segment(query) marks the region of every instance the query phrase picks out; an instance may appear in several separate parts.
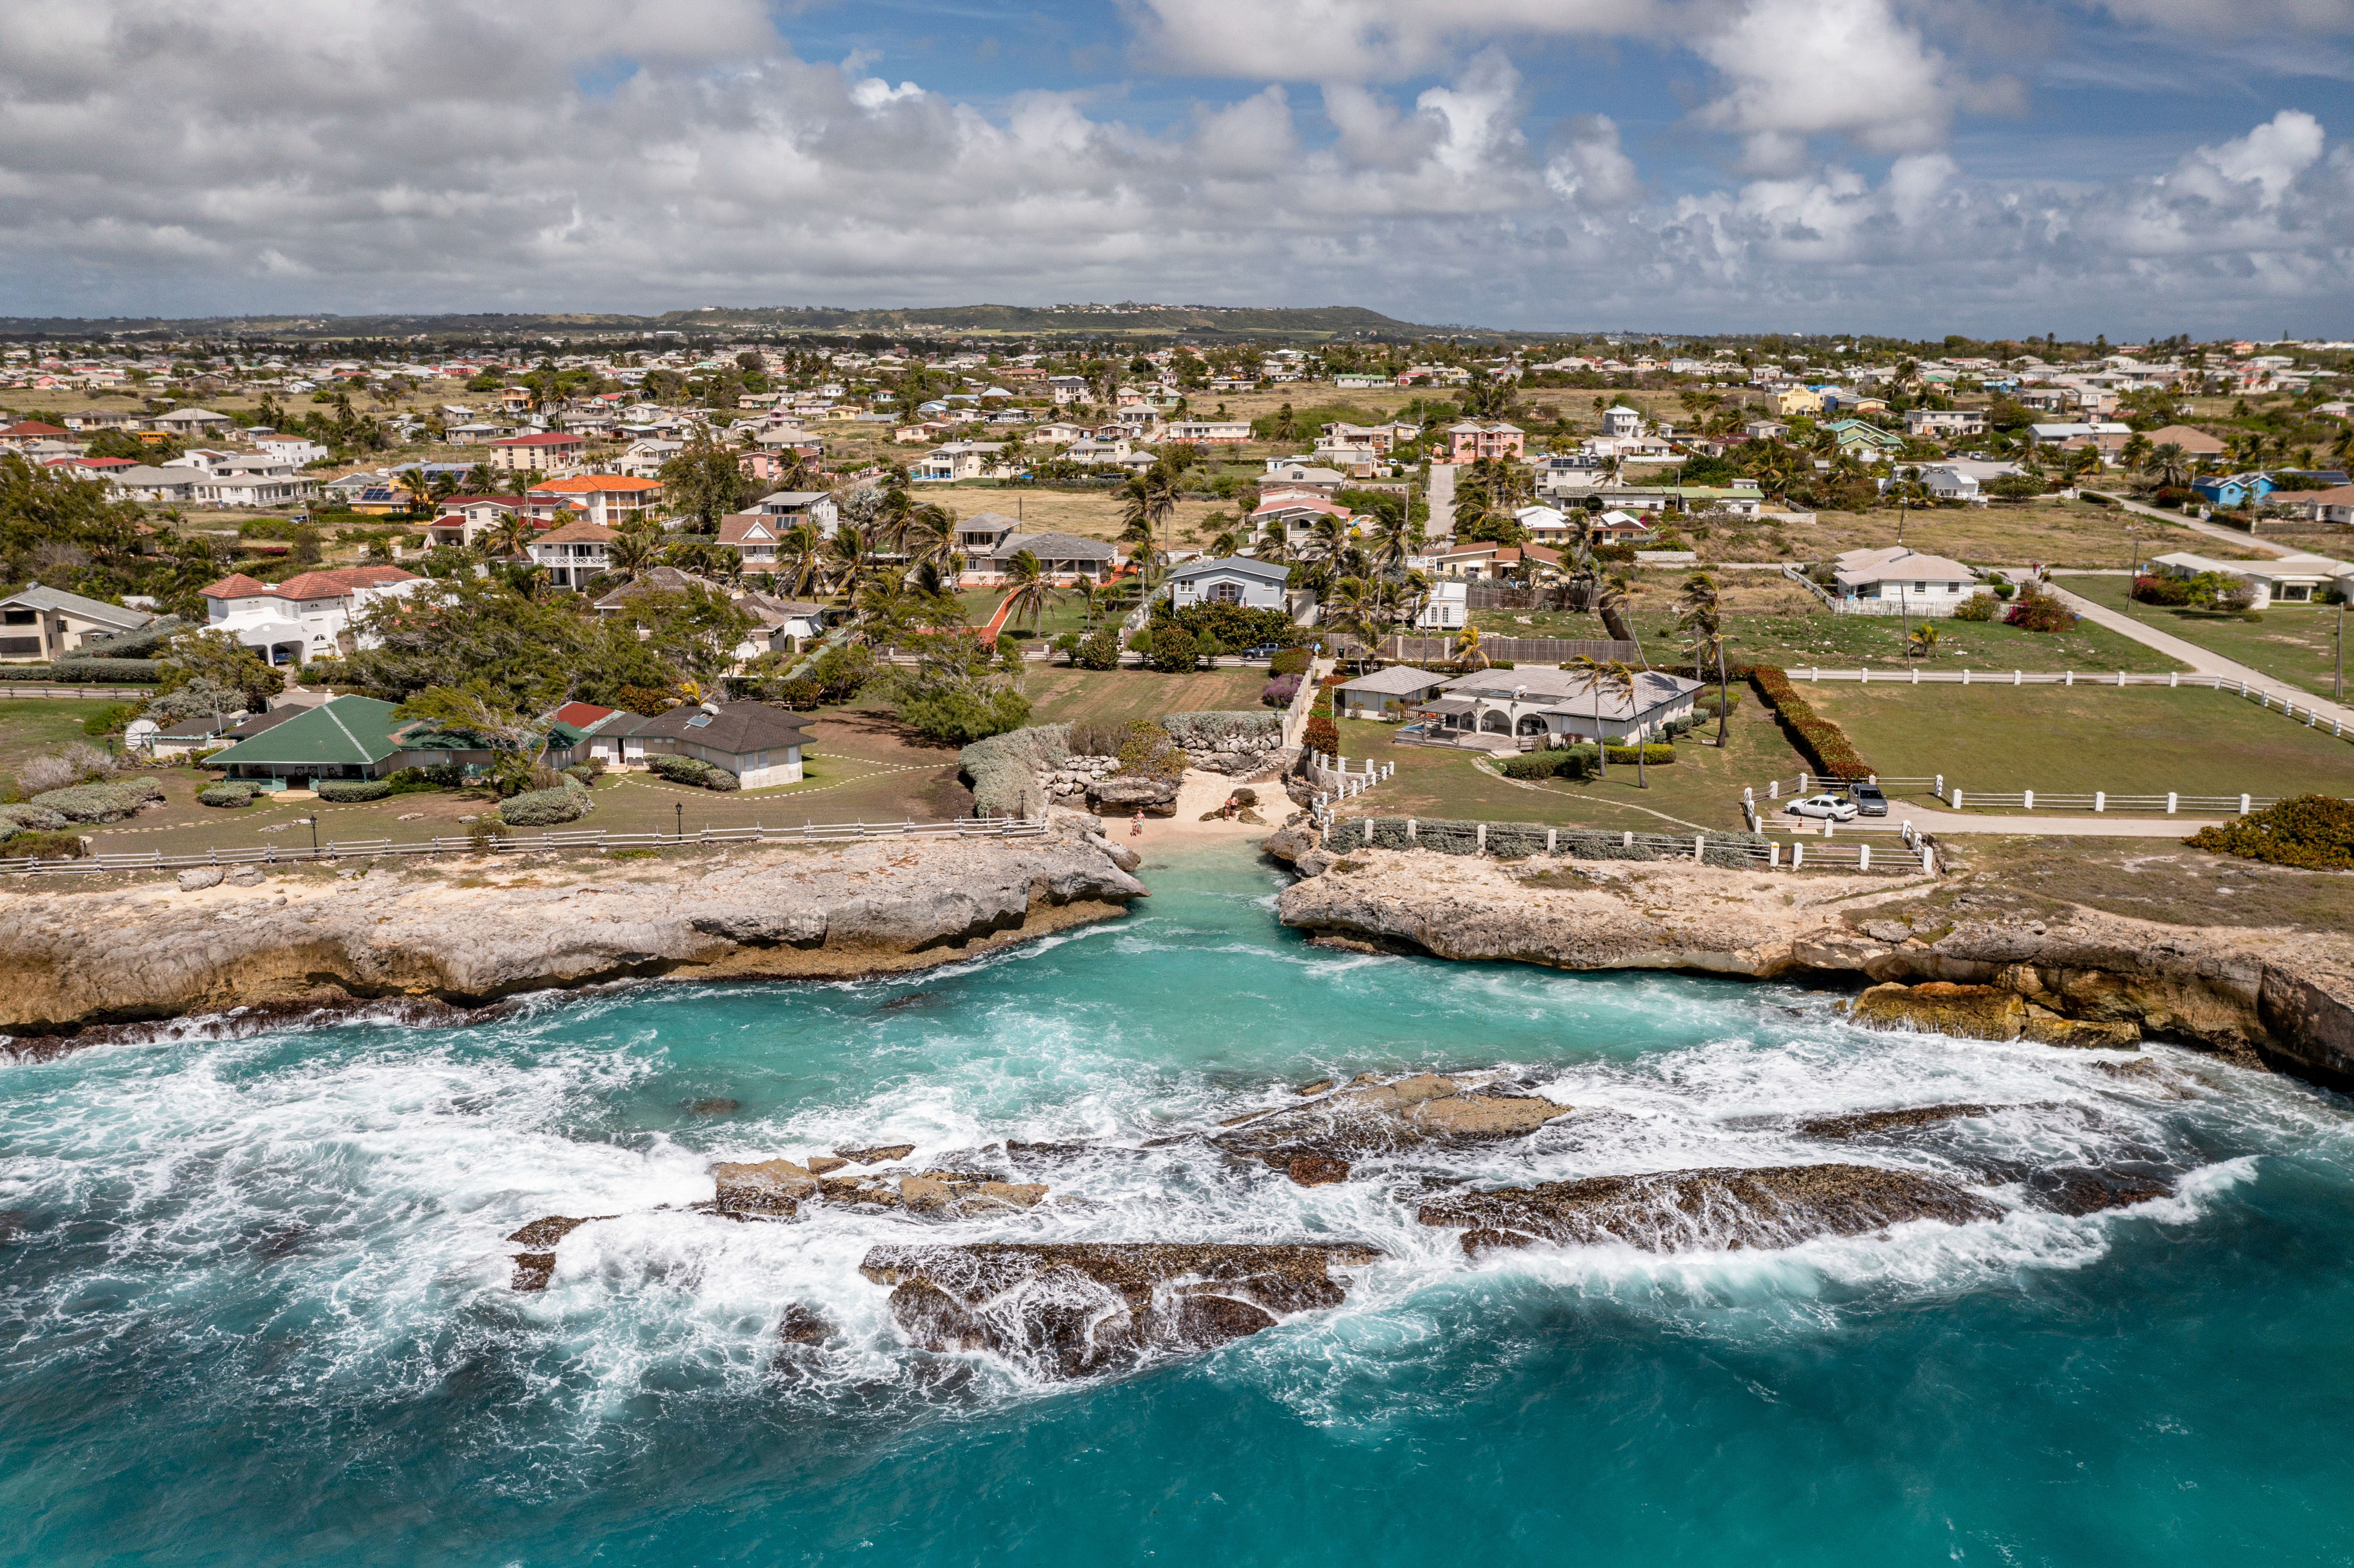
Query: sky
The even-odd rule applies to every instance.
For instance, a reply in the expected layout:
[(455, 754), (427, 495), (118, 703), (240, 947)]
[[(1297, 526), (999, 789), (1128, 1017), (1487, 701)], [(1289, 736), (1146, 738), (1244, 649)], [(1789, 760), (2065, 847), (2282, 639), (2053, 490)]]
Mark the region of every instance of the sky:
[(1409, 321), (1525, 329), (2024, 334), (2354, 337), (2354, 0), (1058, 0), (1025, 6), (937, 0), (77, 0), (0, 7), (0, 315), (127, 315), (1107, 302), (1367, 306)]

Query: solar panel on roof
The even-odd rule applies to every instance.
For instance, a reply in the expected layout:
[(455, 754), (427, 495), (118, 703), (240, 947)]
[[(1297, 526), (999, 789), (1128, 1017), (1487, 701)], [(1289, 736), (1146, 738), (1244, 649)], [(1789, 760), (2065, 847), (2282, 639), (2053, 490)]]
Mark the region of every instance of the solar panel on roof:
[(709, 725), (715, 715), (708, 714), (700, 714), (687, 721), (687, 727), (704, 727)]

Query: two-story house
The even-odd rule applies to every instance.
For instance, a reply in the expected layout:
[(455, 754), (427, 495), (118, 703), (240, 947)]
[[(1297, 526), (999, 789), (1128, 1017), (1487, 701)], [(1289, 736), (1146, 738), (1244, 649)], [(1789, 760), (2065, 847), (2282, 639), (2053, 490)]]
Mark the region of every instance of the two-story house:
[(1002, 477), (1007, 471), (1000, 457), (1005, 448), (1002, 442), (949, 442), (927, 454), (909, 469), (913, 480), (929, 482), (950, 482), (962, 480)]
[(586, 453), (587, 442), (584, 437), (568, 433), (545, 432), (493, 440), (487, 444), (487, 464), (495, 471), (510, 473), (533, 472), (551, 473), (562, 471), (578, 463)]
[(34, 583), (16, 593), (0, 599), (0, 662), (47, 662), (68, 656), (92, 641), (113, 637), (149, 625), (155, 618), (151, 614)]
[(1450, 461), (1463, 463), (1481, 459), (1518, 461), (1522, 454), (1526, 432), (1504, 420), (1462, 420), (1447, 427), (1445, 432)]
[(567, 522), (542, 534), (527, 546), (530, 559), (547, 573), (550, 583), (558, 588), (579, 588), (607, 571), (610, 547), (619, 536), (615, 530), (586, 520)]
[(614, 474), (592, 474), (546, 481), (531, 489), (525, 499), (525, 509), (536, 522), (582, 518), (610, 529), (656, 514), (662, 492), (660, 481)]
[(407, 595), (430, 580), (393, 567), (375, 566), (308, 571), (273, 586), (238, 572), (197, 590), (207, 605), (207, 629), (226, 630), (273, 665), (298, 665), (313, 658), (340, 652), (355, 614), (381, 599)]

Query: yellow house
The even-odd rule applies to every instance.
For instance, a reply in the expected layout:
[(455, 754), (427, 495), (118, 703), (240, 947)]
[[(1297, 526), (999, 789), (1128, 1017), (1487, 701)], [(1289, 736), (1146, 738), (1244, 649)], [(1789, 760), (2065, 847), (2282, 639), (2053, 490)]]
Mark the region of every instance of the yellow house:
[(1816, 415), (1824, 411), (1820, 396), (1813, 390), (1801, 387), (1788, 389), (1778, 394), (1776, 404), (1777, 413), (1786, 418), (1797, 415)]

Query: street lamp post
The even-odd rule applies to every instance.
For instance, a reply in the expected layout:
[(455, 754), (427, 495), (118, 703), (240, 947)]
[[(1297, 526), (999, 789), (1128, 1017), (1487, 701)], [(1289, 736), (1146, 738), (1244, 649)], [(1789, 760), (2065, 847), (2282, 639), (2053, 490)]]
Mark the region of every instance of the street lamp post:
[(674, 810), (676, 824), (675, 836), (679, 842), (683, 842), (683, 803), (674, 802)]
[(319, 845), (317, 831), (317, 818), (314, 812), (308, 818), (315, 859), (319, 853)]

